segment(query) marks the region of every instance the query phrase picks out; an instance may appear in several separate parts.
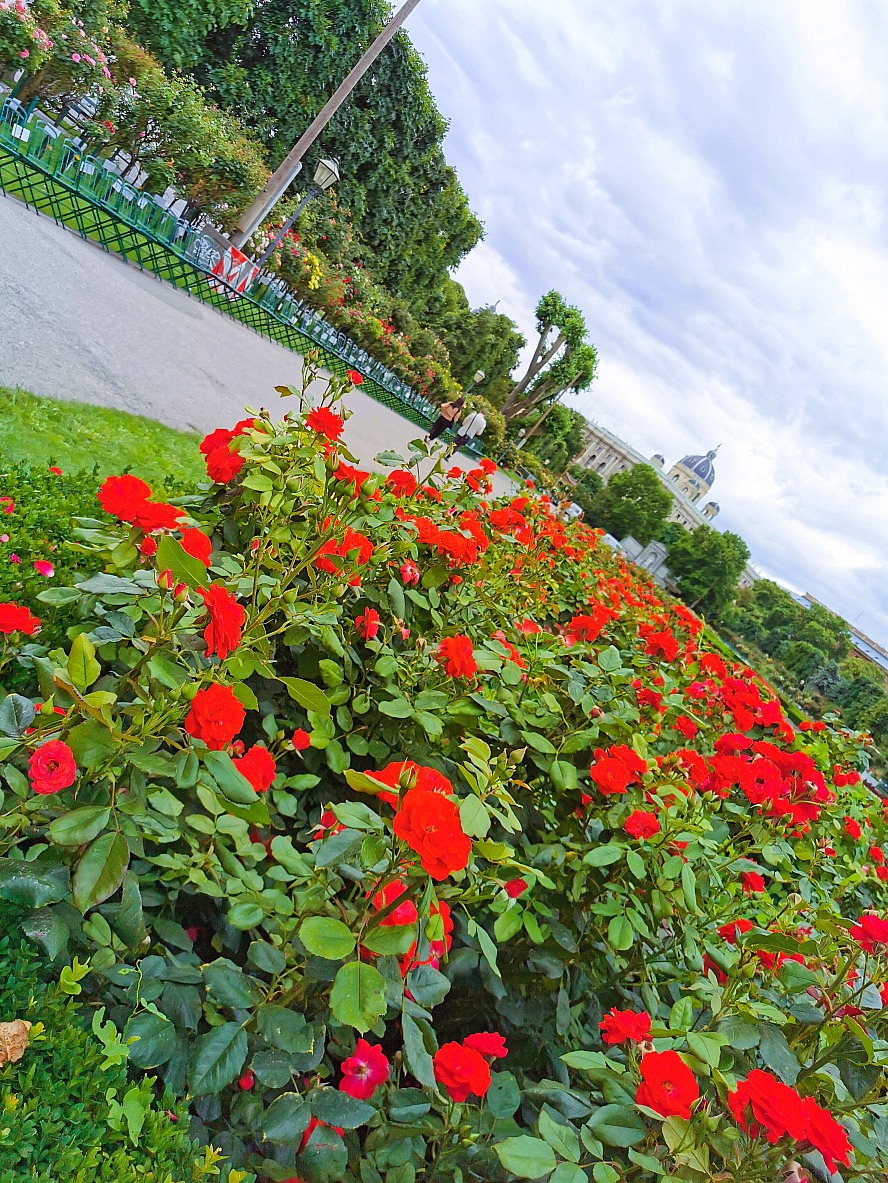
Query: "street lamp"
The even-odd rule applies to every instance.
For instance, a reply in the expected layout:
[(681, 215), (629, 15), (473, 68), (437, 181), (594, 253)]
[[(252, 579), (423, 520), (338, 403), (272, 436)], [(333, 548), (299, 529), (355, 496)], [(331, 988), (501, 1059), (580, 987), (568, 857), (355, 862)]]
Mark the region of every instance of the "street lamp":
[(313, 180), (307, 192), (293, 213), (285, 222), (276, 236), (256, 261), (256, 265), (261, 268), (280, 244), (294, 223), (312, 198), (330, 189), (340, 178), (338, 160), (325, 158), (318, 163)]

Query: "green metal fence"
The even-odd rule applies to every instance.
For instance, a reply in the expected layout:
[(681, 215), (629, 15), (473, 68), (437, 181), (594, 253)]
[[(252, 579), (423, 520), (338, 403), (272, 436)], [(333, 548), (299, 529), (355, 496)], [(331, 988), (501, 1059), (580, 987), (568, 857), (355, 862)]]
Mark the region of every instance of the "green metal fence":
[[(302, 355), (313, 349), (326, 368), (343, 378), (348, 370), (358, 370), (364, 380), (361, 390), (425, 430), (437, 413), (437, 408), (295, 296), (277, 279), (267, 277), (241, 293), (211, 272), (224, 256), (215, 238), (163, 207), (159, 199), (130, 185), (102, 159), (86, 154), (80, 143), (41, 118), (31, 116), (12, 98), (0, 105), (0, 190), (103, 247), (161, 278), (271, 340)], [(466, 450), (482, 455), (482, 449), (473, 441)]]

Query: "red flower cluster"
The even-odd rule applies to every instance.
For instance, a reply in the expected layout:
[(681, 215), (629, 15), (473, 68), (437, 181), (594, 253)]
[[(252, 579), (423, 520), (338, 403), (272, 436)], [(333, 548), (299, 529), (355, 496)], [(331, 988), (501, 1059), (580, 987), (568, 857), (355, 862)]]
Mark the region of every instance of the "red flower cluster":
[(609, 1045), (616, 1045), (628, 1042), (643, 1042), (650, 1039), (651, 1023), (650, 1015), (645, 1012), (621, 1011), (613, 1007), (599, 1024), (602, 1032), (602, 1041)]
[(394, 833), (419, 855), (422, 867), (433, 878), (441, 880), (467, 866), (471, 850), (471, 841), (462, 829), (458, 809), (454, 802), (439, 792), (415, 788), (406, 791), (393, 822)]
[(850, 935), (860, 946), (863, 950), (870, 953), (885, 952), (888, 945), (888, 922), (875, 914), (865, 914), (858, 919), (857, 924), (851, 928)]
[(318, 407), (312, 409), (305, 418), (305, 425), (332, 442), (338, 441), (344, 428), (344, 419), (326, 407)]
[(230, 688), (216, 683), (196, 692), (183, 726), (189, 735), (204, 742), (209, 749), (219, 751), (224, 749), (240, 731), (245, 719), (245, 710)]
[(232, 449), (232, 445), (237, 437), (242, 436), (246, 431), (255, 428), (256, 420), (249, 418), (241, 421), (232, 429), (217, 429), (205, 437), (199, 447), (200, 452), (205, 456), (208, 475), (215, 483), (226, 484), (241, 471), (244, 461), (238, 451)]
[[(470, 1037), (462, 1043), (452, 1042), (443, 1045), (433, 1058), (434, 1076), (453, 1101), (460, 1103), (465, 1102), (470, 1094), (482, 1097), (486, 1095), (491, 1083), (490, 1067), (482, 1052), (469, 1044)], [(500, 1055), (505, 1053), (487, 1051), (489, 1055)], [(490, 1047), (485, 1041), (484, 1047)]]
[(591, 614), (583, 615), (575, 615), (564, 628), (565, 637), (571, 644), (581, 641), (592, 642), (597, 640), (606, 625), (618, 615), (614, 610), (600, 604), (596, 604)]
[(359, 1100), (366, 1101), (372, 1096), (376, 1089), (389, 1078), (390, 1064), (379, 1044), (370, 1044), (363, 1038), (359, 1038), (353, 1054), (342, 1062), (342, 1079), (339, 1085), (339, 1090)]
[[(367, 536), (347, 527), (341, 540), (330, 538), (323, 543), (315, 557), (315, 566), (322, 572), (335, 575), (343, 573), (347, 564), (366, 565), (373, 553), (373, 544)], [(335, 524), (329, 516), (323, 523), (322, 532), (326, 533)], [(360, 582), (360, 575), (353, 575), (349, 580), (351, 585), (357, 586)]]
[(635, 809), (626, 819), (623, 827), (626, 833), (637, 840), (644, 841), (661, 831), (661, 825), (656, 815), (650, 812)]
[(595, 750), (595, 760), (590, 769), (590, 778), (602, 794), (609, 795), (626, 793), (630, 784), (639, 782), (648, 770), (647, 763), (629, 745), (614, 745), (606, 750), (600, 748)]
[(33, 635), (40, 627), (42, 622), (25, 607), (6, 602), (0, 604), (0, 634), (8, 635), (15, 632), (21, 632), (26, 635)]
[(384, 483), (394, 495), (398, 497), (412, 496), (417, 490), (417, 481), (413, 474), (407, 470), (397, 469), (389, 473)]
[(129, 474), (120, 476), (109, 476), (102, 484), (96, 496), (105, 511), (121, 520), (129, 523), (147, 533), (157, 530), (174, 530), (185, 513), (168, 503), (150, 501), (152, 490), (146, 482)]
[(775, 1143), (786, 1136), (801, 1144), (808, 1144), (821, 1153), (830, 1173), (836, 1172), (838, 1162), (848, 1166), (851, 1145), (846, 1132), (827, 1110), (821, 1107), (810, 1097), (802, 1098), (797, 1091), (779, 1081), (770, 1073), (756, 1069), (728, 1095), (728, 1106), (738, 1125), (752, 1137), (764, 1135), (770, 1143)]

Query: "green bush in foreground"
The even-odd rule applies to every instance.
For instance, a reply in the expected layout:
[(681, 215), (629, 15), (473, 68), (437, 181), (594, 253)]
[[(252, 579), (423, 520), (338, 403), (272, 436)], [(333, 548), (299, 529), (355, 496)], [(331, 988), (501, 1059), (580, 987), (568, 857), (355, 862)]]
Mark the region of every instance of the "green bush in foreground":
[(64, 970), (60, 986), (44, 982), (36, 947), (21, 939), (16, 921), (21, 919), (4, 906), (0, 915), (0, 1022), (20, 1018), (32, 1023), (30, 1044), (20, 1060), (0, 1066), (0, 1183), (95, 1183), (102, 1180), (111, 1183), (193, 1183), (212, 1179), (240, 1183), (249, 1177), (220, 1165), (223, 1156), (209, 1148), (201, 1150), (189, 1136), (187, 1115), (180, 1105), (170, 1109), (168, 1098), (158, 1107), (152, 1100), (153, 1077), (144, 1077), (138, 1085), (128, 1084), (125, 1066), (128, 1048), (100, 1010), (94, 1015), (91, 1032), (71, 994), (81, 990), (76, 980), (82, 967)]

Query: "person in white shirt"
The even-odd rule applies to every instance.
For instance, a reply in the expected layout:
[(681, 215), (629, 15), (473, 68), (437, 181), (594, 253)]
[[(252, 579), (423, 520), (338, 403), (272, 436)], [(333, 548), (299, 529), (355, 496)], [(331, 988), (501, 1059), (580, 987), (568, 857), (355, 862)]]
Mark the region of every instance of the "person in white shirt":
[(488, 425), (486, 418), (481, 410), (474, 410), (468, 414), (460, 424), (453, 446), (453, 451), (461, 448), (470, 440), (481, 436)]

